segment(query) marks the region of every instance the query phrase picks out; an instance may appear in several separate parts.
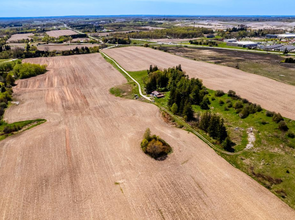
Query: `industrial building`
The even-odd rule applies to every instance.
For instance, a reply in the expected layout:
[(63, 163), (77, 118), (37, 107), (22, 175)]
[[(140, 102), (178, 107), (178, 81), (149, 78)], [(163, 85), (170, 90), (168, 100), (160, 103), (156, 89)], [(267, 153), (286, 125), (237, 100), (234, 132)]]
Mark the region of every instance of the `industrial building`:
[(227, 42), (227, 45), (230, 46), (234, 46), (246, 48), (257, 48), (258, 44), (258, 43), (250, 41), (238, 41), (234, 42)]
[(293, 33), (286, 33), (284, 34), (268, 34), (267, 33), (266, 38), (295, 38), (295, 34)]

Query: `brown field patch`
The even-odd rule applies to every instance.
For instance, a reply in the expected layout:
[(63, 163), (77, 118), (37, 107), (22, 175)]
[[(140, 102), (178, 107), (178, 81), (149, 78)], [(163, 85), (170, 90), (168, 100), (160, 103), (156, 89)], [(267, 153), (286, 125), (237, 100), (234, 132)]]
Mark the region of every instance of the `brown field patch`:
[(288, 84), (295, 85), (295, 65), (291, 63), (284, 63), (280, 62), (285, 59), (281, 56), (273, 54), (267, 54), (229, 50), (214, 48), (206, 49), (208, 48), (199, 48), (177, 47), (160, 47), (165, 51), (173, 54), (191, 59), (213, 63), (235, 68), (239, 67), (238, 68), (243, 71), (271, 78)]
[[(158, 108), (154, 105), (137, 101), (118, 98), (108, 93), (111, 87), (126, 83), (126, 79), (98, 54), (30, 59), (24, 61), (48, 65), (48, 73), (33, 78), (17, 81), (15, 95), (21, 104), (7, 110), (4, 117), (10, 122), (34, 118), (47, 118), (46, 123), (27, 131), (16, 137), (10, 137), (0, 143), (0, 219), (180, 219), (295, 219), (295, 212), (278, 198), (248, 176), (233, 167), (195, 136), (186, 131), (175, 128), (165, 123), (162, 119)], [(156, 161), (144, 154), (139, 146), (146, 127), (151, 128), (151, 132), (159, 135), (173, 147), (173, 153), (164, 161)]]
[(33, 36), (35, 35), (32, 33), (29, 33), (25, 34), (15, 34), (10, 37), (7, 41), (8, 43), (12, 42), (16, 42), (20, 40), (27, 39), (31, 39), (32, 35)]
[(86, 43), (84, 44), (69, 45), (63, 44), (45, 44), (37, 46), (38, 50), (45, 51), (55, 51), (53, 50), (60, 51), (71, 50), (76, 48), (77, 46), (78, 48), (85, 47), (90, 47), (99, 46), (99, 44), (94, 44)]
[(77, 33), (71, 30), (52, 30), (54, 31), (49, 31), (45, 33), (47, 34), (51, 37), (53, 37), (57, 38), (61, 36), (65, 36), (76, 35)]
[(106, 53), (113, 58), (126, 69), (130, 71), (135, 71), (148, 69), (150, 65), (157, 65), (161, 68), (167, 68), (181, 64), (184, 71), (191, 77), (199, 78), (203, 80), (205, 86), (211, 89), (218, 90), (224, 90), (226, 93), (229, 89), (236, 91), (238, 95), (249, 100), (254, 103), (260, 104), (264, 108), (273, 111), (279, 112), (284, 116), (289, 118), (295, 120), (295, 87), (290, 85), (284, 84), (268, 78), (253, 74), (244, 72), (234, 68), (197, 61), (195, 61), (153, 49), (140, 47), (123, 47), (125, 48), (120, 48), (105, 50)]

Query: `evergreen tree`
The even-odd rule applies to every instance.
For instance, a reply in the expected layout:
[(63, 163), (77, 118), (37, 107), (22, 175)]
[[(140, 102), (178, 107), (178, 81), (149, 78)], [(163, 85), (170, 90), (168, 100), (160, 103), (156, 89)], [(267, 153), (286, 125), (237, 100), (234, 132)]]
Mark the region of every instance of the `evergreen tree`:
[(171, 110), (173, 114), (176, 114), (178, 111), (178, 107), (176, 103), (175, 102), (172, 106)]

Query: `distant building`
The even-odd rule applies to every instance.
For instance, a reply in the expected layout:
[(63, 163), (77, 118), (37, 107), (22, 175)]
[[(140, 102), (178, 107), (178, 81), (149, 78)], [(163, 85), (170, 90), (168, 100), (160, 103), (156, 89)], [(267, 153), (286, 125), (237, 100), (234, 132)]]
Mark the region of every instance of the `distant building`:
[(295, 38), (295, 34), (293, 33), (288, 33), (284, 34), (281, 34), (277, 35), (279, 39), (280, 38)]
[(154, 91), (150, 94), (153, 96), (157, 98), (161, 98), (165, 96), (161, 93), (157, 91)]
[(237, 39), (225, 39), (224, 42), (228, 43), (233, 42), (237, 42)]
[(207, 38), (214, 38), (216, 36), (213, 34), (209, 34), (208, 33)]
[(277, 38), (279, 36), (275, 34), (268, 34), (267, 33), (266, 38)]
[(281, 44), (276, 44), (274, 45), (266, 46), (265, 45), (264, 50), (271, 51), (280, 51), (280, 47), (281, 48), (285, 45)]
[(286, 50), (289, 52), (295, 51), (295, 46), (291, 45), (286, 45), (282, 47), (281, 46), (280, 51), (284, 52)]
[(257, 48), (258, 44), (258, 43), (250, 41), (239, 41), (235, 42), (228, 42), (227, 45), (230, 46), (234, 46), (246, 48)]

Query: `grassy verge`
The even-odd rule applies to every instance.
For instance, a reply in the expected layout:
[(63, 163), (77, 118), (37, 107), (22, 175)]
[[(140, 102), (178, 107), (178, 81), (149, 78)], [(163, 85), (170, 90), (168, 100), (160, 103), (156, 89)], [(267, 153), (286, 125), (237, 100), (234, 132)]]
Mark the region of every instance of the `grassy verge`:
[(10, 59), (0, 59), (0, 63), (8, 61)]
[[(221, 97), (215, 97), (215, 92), (210, 89), (208, 95), (211, 103), (209, 111), (216, 113), (225, 119), (225, 123), (233, 140), (236, 144), (235, 149), (235, 153), (227, 153), (218, 145), (209, 144), (218, 154), (224, 158), (235, 167), (249, 175), (276, 195), (293, 208), (295, 208), (295, 193), (294, 189), (295, 181), (295, 139), (287, 136), (287, 132), (283, 132), (278, 129), (278, 124), (273, 121), (271, 117), (266, 117), (266, 110), (249, 115), (247, 118), (243, 119), (240, 118), (233, 107), (228, 107), (230, 101), (233, 106), (237, 102), (226, 94)], [(206, 133), (197, 128), (192, 124), (186, 123), (183, 118), (172, 114), (167, 105), (169, 97), (169, 92), (168, 91), (163, 99), (155, 99), (155, 104), (169, 117), (169, 121), (178, 127), (186, 130), (196, 135), (204, 141), (208, 140), (212, 143), (215, 142)], [(253, 148), (245, 150), (248, 141), (247, 128), (253, 128), (256, 140)], [(143, 86), (143, 78), (147, 76), (147, 71), (141, 71), (137, 72), (128, 72), (133, 77)], [(288, 126), (290, 131), (295, 132), (295, 122), (286, 118), (284, 119)], [(196, 114), (204, 112), (199, 106), (193, 106), (193, 109)], [(205, 137), (205, 140), (201, 138)]]
[(47, 121), (44, 119), (38, 119), (34, 120), (31, 120), (15, 122), (10, 124), (7, 123), (2, 121), (2, 122), (0, 126), (0, 141), (5, 139), (6, 138), (15, 134), (17, 134), (30, 129), (41, 124), (45, 123)]

